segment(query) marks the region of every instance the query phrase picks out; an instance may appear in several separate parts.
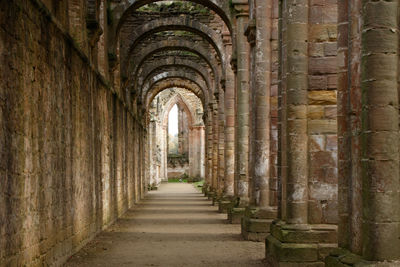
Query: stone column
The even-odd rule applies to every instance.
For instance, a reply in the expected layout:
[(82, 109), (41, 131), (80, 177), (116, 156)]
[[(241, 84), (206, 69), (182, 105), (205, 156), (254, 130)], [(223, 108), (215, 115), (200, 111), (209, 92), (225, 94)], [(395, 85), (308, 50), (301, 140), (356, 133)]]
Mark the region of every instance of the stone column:
[(182, 124), (183, 119), (183, 115), (184, 111), (183, 110), (180, 106), (181, 105), (177, 105), (178, 119), (178, 147), (177, 154), (183, 154), (183, 122)]
[(205, 191), (206, 197), (207, 195), (209, 199), (212, 199), (215, 191), (212, 189), (214, 189), (213, 180), (213, 130), (214, 132), (213, 125), (213, 107), (212, 103), (208, 103), (208, 109), (205, 111), (207, 115), (206, 118), (206, 125), (207, 123), (206, 132), (206, 176)]
[(163, 125), (161, 127), (162, 131), (161, 140), (160, 139), (161, 147), (161, 152), (162, 156), (161, 157), (161, 161), (162, 181), (164, 181), (168, 182), (168, 140), (167, 142), (168, 136), (168, 131), (167, 126)]
[(287, 107), (286, 105), (287, 114), (286, 129), (288, 138), (287, 149), (288, 172), (286, 184), (287, 192), (286, 191), (287, 207), (286, 221), (291, 224), (307, 224), (307, 212), (308, 188), (307, 190), (308, 174), (307, 143), (308, 139), (307, 130), (307, 119), (308, 59), (308, 1), (300, 1), (300, 5), (291, 5), (288, 3), (293, 10), (292, 14), (287, 9), (287, 54), (288, 52), (286, 77), (287, 83)]
[(309, 199), (308, 192), (313, 188), (309, 188), (309, 178), (308, 123), (307, 119), (308, 111), (308, 82), (309, 60), (308, 49), (309, 11), (308, 0), (283, 0), (281, 7), (282, 22), (280, 27), (281, 35), (281, 67), (280, 71), (281, 81), (279, 89), (284, 98), (280, 103), (285, 115), (281, 125), (281, 134), (286, 137), (285, 148), (280, 150), (286, 166), (280, 166), (281, 190), (281, 195), (279, 220), (274, 221), (271, 225), (271, 233), (266, 240), (266, 260), (270, 266), (324, 266), (324, 259), (327, 253), (336, 246), (337, 239), (336, 226), (325, 224), (309, 224), (308, 215), (309, 206), (308, 205)]
[(150, 174), (149, 181), (150, 189), (153, 189), (153, 184), (155, 187), (157, 182), (156, 179), (156, 169), (157, 171), (155, 158), (157, 153), (156, 146), (157, 143), (156, 140), (157, 133), (156, 128), (156, 123), (155, 119), (151, 118), (149, 122), (149, 136), (148, 140), (149, 144), (148, 145), (149, 149), (148, 153), (149, 153)]
[(253, 148), (253, 161), (251, 162), (250, 169), (252, 176), (250, 205), (246, 209), (244, 218), (242, 221), (242, 234), (245, 239), (256, 241), (264, 241), (266, 236), (269, 234), (270, 225), (276, 217), (277, 213), (276, 207), (272, 207), (270, 203), (269, 188), (270, 170), (269, 166), (270, 152), (270, 132), (271, 124), (270, 115), (271, 63), (271, 42), (272, 20), (272, 1), (256, 0), (254, 3), (254, 7), (251, 11), (251, 15), (254, 19), (249, 24), (246, 33), (249, 42), (252, 46), (252, 73), (254, 73), (254, 77), (252, 85), (252, 108), (253, 120), (252, 131), (254, 134), (251, 144)]
[(205, 129), (204, 125), (203, 125), (200, 130), (200, 153), (199, 158), (200, 156), (200, 175), (203, 180), (205, 177), (205, 147), (206, 149), (205, 140)]
[(212, 150), (212, 190), (214, 193), (212, 200), (213, 198), (213, 206), (217, 200), (218, 196), (219, 181), (218, 172), (218, 165), (219, 167), (218, 158), (218, 144), (219, 146), (218, 137), (219, 136), (218, 131), (219, 126), (218, 123), (218, 100), (219, 99), (215, 98), (212, 105), (212, 116), (213, 120), (212, 125), (213, 125)]
[(227, 59), (227, 64), (225, 67), (226, 71), (225, 90), (224, 94), (225, 122), (224, 133), (225, 135), (224, 140), (225, 144), (224, 155), (224, 187), (223, 196), (220, 200), (219, 205), (219, 212), (224, 213), (228, 211), (228, 209), (231, 205), (234, 195), (234, 176), (235, 172), (234, 168), (235, 162), (235, 95), (235, 81), (234, 74), (231, 68), (230, 64), (232, 52), (232, 44), (231, 37), (229, 32), (223, 32), (223, 40)]
[[(339, 31), (341, 38), (339, 42), (340, 70), (338, 94), (339, 146), (339, 176), (343, 181), (339, 186), (339, 244), (341, 248), (333, 252), (326, 260), (326, 266), (368, 265), (375, 266), (400, 266), (400, 207), (399, 152), (399, 114), (398, 69), (399, 59), (398, 22), (399, 1), (378, 1), (366, 0), (361, 2), (351, 1), (339, 2), (340, 18)], [(354, 48), (354, 43), (359, 45)]]
[(202, 132), (204, 127), (201, 125), (195, 125), (191, 127), (190, 134), (190, 147), (189, 145), (190, 153), (190, 176), (195, 177), (201, 177), (201, 165), (202, 161), (201, 157), (202, 143)]
[(225, 142), (224, 144), (225, 137), (224, 133), (225, 129), (225, 122), (224, 107), (225, 103), (224, 98), (224, 92), (222, 86), (221, 86), (219, 90), (218, 99), (218, 128), (219, 126), (218, 133), (218, 189), (217, 196), (218, 196), (216, 200), (219, 202), (223, 196), (225, 185), (224, 179), (225, 177), (225, 169), (224, 150)]
[(97, 58), (99, 72), (107, 79), (109, 78), (108, 54), (107, 47), (108, 49), (108, 34), (107, 19), (108, 21), (107, 12), (107, 1), (103, 0), (100, 1), (99, 16), (99, 20), (100, 28), (102, 29), (102, 33), (99, 37), (99, 40), (97, 44), (98, 54), (98, 60)]
[(235, 170), (235, 179), (237, 182), (237, 202), (233, 208), (229, 209), (228, 216), (229, 223), (240, 223), (242, 217), (246, 206), (249, 202), (249, 128), (249, 108), (250, 104), (249, 79), (249, 60), (250, 48), (244, 33), (249, 19), (249, 8), (247, 0), (231, 0), (235, 10), (236, 22), (236, 44), (237, 66), (236, 89), (236, 140), (235, 138), (236, 144), (235, 159), (236, 163)]

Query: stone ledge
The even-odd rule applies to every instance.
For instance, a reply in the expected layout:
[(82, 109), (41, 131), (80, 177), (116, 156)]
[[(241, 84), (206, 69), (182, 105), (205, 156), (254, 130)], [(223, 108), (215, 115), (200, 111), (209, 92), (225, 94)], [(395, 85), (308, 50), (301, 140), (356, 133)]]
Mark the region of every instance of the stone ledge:
[(245, 216), (250, 218), (257, 219), (276, 219), (277, 217), (277, 209), (273, 207), (269, 208), (264, 208), (247, 206), (245, 212)]
[[(266, 259), (273, 266), (325, 266), (324, 261), (327, 256), (335, 249), (337, 248), (337, 227), (330, 225), (290, 225), (280, 221), (276, 221), (271, 224), (271, 234), (266, 239)], [(288, 263), (294, 264), (296, 265), (287, 265)]]
[(276, 238), (272, 235), (269, 235), (266, 239), (266, 255), (268, 259), (273, 259), (273, 261), (278, 263), (281, 262), (314, 262), (318, 261), (318, 244), (306, 244), (286, 243), (282, 243)]
[(268, 262), (273, 263), (272, 266), (325, 266), (324, 259), (328, 255), (330, 251), (334, 250), (337, 245), (335, 244), (317, 244), (283, 243), (271, 235), (268, 235), (265, 241), (266, 243), (266, 257)]
[(365, 266), (376, 267), (395, 267), (400, 266), (400, 261), (388, 262), (389, 261), (382, 262), (378, 262), (368, 261), (364, 260), (361, 256), (354, 254), (347, 250), (341, 248), (337, 248), (330, 253), (325, 259), (325, 267), (347, 267), (352, 266), (361, 267)]
[(337, 225), (293, 225), (285, 224), (281, 222), (274, 222), (271, 226), (271, 234), (279, 240), (284, 243), (320, 243), (337, 244)]
[(260, 242), (264, 242), (267, 237), (270, 234), (268, 233), (263, 233), (251, 232), (243, 231), (242, 229), (242, 235), (245, 240), (249, 241)]
[(268, 235), (269, 235), (272, 222), (276, 219), (277, 214), (277, 210), (273, 208), (265, 208), (253, 207), (247, 206), (245, 212), (243, 219), (242, 217), (241, 226), (241, 232), (243, 237), (247, 240), (254, 241), (263, 242)]
[(274, 262), (270, 262), (266, 261), (266, 266), (269, 267), (325, 267), (325, 264), (322, 262), (312, 262), (308, 263), (300, 262), (279, 262), (281, 263)]
[(244, 216), (242, 219), (241, 223), (242, 227), (242, 233), (244, 229), (246, 232), (260, 233), (269, 233), (270, 231), (270, 225), (272, 224), (273, 220), (274, 219), (255, 219)]

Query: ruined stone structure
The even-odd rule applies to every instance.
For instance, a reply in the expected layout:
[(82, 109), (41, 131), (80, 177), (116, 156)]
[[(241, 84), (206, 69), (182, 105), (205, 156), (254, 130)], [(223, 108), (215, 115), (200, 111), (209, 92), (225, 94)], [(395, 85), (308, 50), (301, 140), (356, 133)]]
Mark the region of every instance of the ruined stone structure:
[(248, 240), (265, 242), (265, 263), (272, 266), (400, 266), (399, 77), (399, 0), (212, 0), (169, 1), (147, 0), (0, 0), (0, 266), (36, 266), (59, 265), (141, 200), (146, 194), (168, 178), (168, 157), (167, 128), (169, 111), (176, 104), (179, 110), (179, 153), (187, 155), (189, 176), (205, 178), (204, 192), (227, 218), (230, 223), (240, 223), (243, 237)]
[[(150, 183), (153, 187), (157, 187), (163, 181), (168, 181), (168, 177), (181, 177), (185, 175), (202, 180), (205, 172), (204, 166), (205, 152), (205, 134), (203, 118), (203, 108), (200, 99), (187, 89), (177, 88), (171, 88), (160, 92), (153, 100), (149, 109), (150, 122), (149, 126), (150, 134), (149, 132), (150, 170), (150, 175), (149, 179)], [(178, 148), (177, 155), (169, 156), (168, 139), (168, 116), (171, 109), (175, 104), (178, 108), (178, 121), (179, 129)]]

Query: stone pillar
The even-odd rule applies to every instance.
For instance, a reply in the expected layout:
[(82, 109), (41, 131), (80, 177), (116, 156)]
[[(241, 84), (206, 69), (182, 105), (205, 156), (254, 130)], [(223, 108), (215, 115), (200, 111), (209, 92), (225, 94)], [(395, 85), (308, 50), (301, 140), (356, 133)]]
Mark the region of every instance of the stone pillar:
[(99, 37), (99, 42), (97, 43), (98, 49), (98, 68), (100, 73), (107, 79), (109, 78), (108, 54), (107, 47), (108, 49), (108, 45), (107, 41), (108, 39), (107, 14), (107, 1), (105, 0), (101, 0), (100, 2), (99, 15), (99, 20), (100, 28), (101, 28), (103, 32), (102, 33)]
[(399, 60), (398, 22), (399, 1), (339, 1), (339, 51), (340, 59), (339, 63), (340, 73), (338, 83), (338, 137), (339, 178), (341, 182), (339, 186), (339, 248), (326, 258), (326, 266), (400, 266), (400, 207), (399, 152), (398, 68)]
[(218, 123), (218, 100), (219, 99), (215, 98), (212, 105), (212, 119), (213, 117), (212, 124), (213, 131), (212, 144), (212, 191), (214, 192), (212, 200), (213, 200), (213, 206), (217, 200), (219, 191), (218, 190), (219, 186), (218, 167), (219, 166), (218, 159), (218, 144), (219, 146), (218, 138), (219, 134), (218, 133), (219, 124)]
[(221, 85), (221, 88), (219, 89), (218, 100), (218, 128), (219, 126), (218, 133), (218, 199), (217, 197), (218, 204), (223, 196), (225, 185), (224, 179), (225, 177), (225, 169), (224, 150), (225, 142), (224, 144), (225, 137), (224, 133), (225, 129), (224, 104), (225, 103), (224, 98), (224, 92)]
[(224, 155), (224, 187), (223, 196), (219, 202), (219, 212), (226, 213), (231, 205), (234, 197), (234, 176), (235, 172), (234, 168), (235, 162), (235, 81), (234, 74), (230, 66), (232, 51), (232, 40), (229, 32), (223, 32), (223, 40), (227, 59), (226, 71), (225, 90), (224, 94), (225, 122), (224, 133), (225, 135), (224, 140), (225, 144)]
[(140, 154), (139, 161), (139, 165), (140, 173), (139, 171), (140, 179), (140, 187), (139, 189), (140, 199), (144, 199), (146, 192), (147, 177), (147, 170), (148, 156), (146, 151), (147, 137), (147, 133), (145, 129), (147, 128), (143, 127), (143, 123), (142, 122), (140, 126), (139, 151), (139, 156)]
[(266, 240), (266, 260), (269, 265), (274, 266), (324, 266), (324, 258), (336, 245), (337, 239), (336, 226), (324, 224), (309, 224), (308, 213), (309, 192), (308, 131), (308, 82), (309, 60), (308, 49), (309, 11), (308, 0), (284, 0), (281, 4), (281, 12), (282, 20), (280, 29), (281, 47), (281, 67), (280, 71), (281, 81), (279, 88), (283, 97), (280, 103), (285, 115), (281, 124), (281, 134), (286, 137), (284, 149), (281, 146), (280, 157), (284, 159), (279, 162), (287, 165), (280, 166), (281, 194), (279, 220), (274, 221), (271, 225), (271, 233)]
[(242, 234), (245, 239), (256, 241), (264, 241), (266, 237), (269, 233), (270, 225), (275, 218), (276, 220), (277, 210), (271, 204), (269, 193), (270, 167), (269, 169), (270, 149), (270, 131), (271, 127), (270, 112), (271, 107), (270, 103), (271, 85), (271, 47), (272, 15), (272, 1), (256, 0), (251, 13), (252, 20), (247, 29), (246, 34), (251, 45), (252, 61), (251, 67), (254, 78), (252, 84), (252, 110), (253, 122), (252, 126), (253, 138), (251, 143), (253, 150), (253, 159), (250, 166), (250, 171), (252, 179), (251, 185), (250, 204), (246, 209), (244, 217), (242, 221)]
[(204, 130), (204, 126), (202, 125), (195, 125), (191, 127), (190, 134), (190, 144), (189, 148), (190, 152), (190, 156), (189, 160), (190, 164), (190, 176), (195, 177), (201, 177), (202, 175), (201, 170), (202, 158), (202, 133)]
[(184, 116), (185, 112), (183, 108), (181, 105), (177, 105), (178, 109), (178, 154), (184, 154), (185, 151), (184, 146), (185, 139), (184, 132), (185, 131), (184, 126)]
[(168, 182), (168, 128), (166, 125), (162, 125), (161, 128), (162, 133), (160, 142), (161, 146), (161, 161), (162, 181)]
[(200, 160), (200, 175), (202, 179), (205, 179), (205, 147), (206, 149), (205, 140), (205, 129), (204, 124), (201, 128), (200, 133), (200, 156), (199, 154)]
[(245, 208), (249, 202), (249, 131), (249, 108), (250, 104), (249, 79), (249, 54), (250, 48), (244, 33), (249, 19), (249, 8), (247, 0), (231, 0), (235, 10), (236, 22), (236, 54), (237, 58), (236, 89), (236, 130), (235, 173), (235, 179), (237, 182), (237, 202), (228, 212), (228, 220), (232, 223), (240, 223), (241, 219), (243, 216)]
[(156, 170), (157, 170), (156, 166), (156, 162), (155, 160), (157, 151), (156, 148), (156, 143), (157, 145), (156, 139), (157, 135), (156, 128), (156, 120), (151, 118), (149, 122), (149, 136), (148, 140), (149, 144), (148, 145), (149, 149), (148, 153), (150, 154), (149, 157), (150, 170), (149, 185), (149, 186), (151, 190), (154, 184), (155, 187), (157, 183), (156, 178)]
[(214, 193), (213, 188), (213, 173), (212, 169), (213, 165), (212, 157), (213, 153), (213, 121), (212, 108), (212, 104), (209, 104), (207, 110), (205, 111), (207, 115), (205, 116), (206, 118), (206, 144), (206, 181), (204, 187), (205, 195), (210, 199), (212, 199)]
[[(286, 106), (287, 114), (286, 129), (288, 138), (287, 149), (288, 172), (286, 184), (287, 191), (286, 196), (287, 201), (286, 206), (286, 221), (290, 224), (307, 224), (307, 209), (308, 191), (307, 187), (308, 179), (308, 163), (307, 154), (308, 150), (307, 145), (308, 140), (307, 129), (307, 118), (308, 60), (308, 1), (300, 1), (300, 5), (287, 3), (290, 7), (288, 8), (286, 16), (287, 22), (287, 47), (286, 51), (288, 57), (286, 62), (287, 66), (286, 78), (287, 82), (287, 101)], [(293, 8), (293, 13), (291, 14), (289, 8)]]

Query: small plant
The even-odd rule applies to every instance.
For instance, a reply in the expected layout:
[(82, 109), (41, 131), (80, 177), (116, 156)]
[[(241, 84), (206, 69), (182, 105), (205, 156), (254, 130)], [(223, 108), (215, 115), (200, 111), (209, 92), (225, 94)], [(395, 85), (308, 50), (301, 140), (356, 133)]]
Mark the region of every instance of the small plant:
[(203, 180), (199, 180), (201, 181), (195, 182), (193, 183), (194, 187), (201, 192), (204, 192), (205, 187), (204, 189), (205, 181)]
[(176, 178), (170, 178), (168, 179), (168, 183), (187, 183), (187, 179), (183, 179), (179, 177), (174, 177)]

